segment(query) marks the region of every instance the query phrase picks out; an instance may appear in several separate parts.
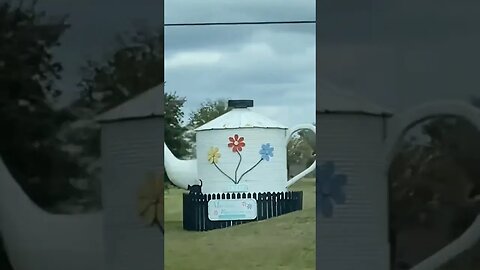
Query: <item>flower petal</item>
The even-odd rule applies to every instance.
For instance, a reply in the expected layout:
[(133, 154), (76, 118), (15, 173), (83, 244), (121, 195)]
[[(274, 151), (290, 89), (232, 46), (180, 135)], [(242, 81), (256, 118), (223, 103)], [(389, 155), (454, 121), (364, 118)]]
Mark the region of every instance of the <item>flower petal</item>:
[(164, 225), (164, 207), (162, 205), (158, 205), (157, 208), (156, 218), (159, 223), (161, 224), (159, 224), (163, 229)]
[(316, 170), (316, 176), (317, 180), (321, 180), (323, 182), (324, 180), (329, 178), (328, 172), (326, 172), (323, 166), (319, 165), (317, 165)]
[(234, 135), (234, 140), (237, 141), (238, 141), (239, 135), (237, 134)]
[(322, 192), (324, 194), (330, 195), (332, 191), (332, 179), (330, 178), (321, 178), (320, 181), (321, 182), (320, 189), (321, 187), (320, 192)]
[(332, 192), (331, 197), (337, 205), (338, 204), (344, 204), (346, 201), (346, 196), (344, 191), (341, 187), (337, 189), (339, 190), (333, 189)]
[(151, 225), (155, 220), (156, 216), (155, 206), (153, 205), (152, 205), (148, 208), (149, 209), (145, 211), (143, 215), (145, 222), (147, 225)]
[(330, 178), (331, 177), (333, 176), (335, 170), (335, 166), (333, 161), (326, 161), (323, 166), (323, 170), (326, 176)]
[(228, 137), (229, 141), (233, 143), (235, 141), (233, 137), (229, 137), (229, 139)]
[(316, 209), (320, 209), (321, 212), (324, 217), (332, 217), (333, 215), (333, 205), (331, 199), (327, 196), (323, 196), (319, 201), (320, 206)]
[(240, 142), (244, 141), (244, 137), (241, 137), (237, 140)]
[(141, 199), (150, 200), (150, 201), (155, 199), (157, 194), (157, 192), (154, 185), (153, 186), (154, 182), (152, 181), (147, 181), (142, 187), (139, 191), (138, 198)]
[(346, 175), (335, 175), (332, 179), (331, 196), (335, 203), (340, 204), (344, 204), (346, 200), (346, 196), (343, 187), (346, 183), (347, 179)]
[(333, 178), (334, 185), (337, 186), (341, 187), (344, 186), (347, 182), (347, 176), (343, 174), (336, 174), (338, 175), (334, 175)]
[(228, 143), (228, 147), (231, 147), (229, 148), (234, 147), (234, 144), (232, 143)]
[(144, 211), (145, 211), (150, 207), (152, 203), (152, 199), (143, 198), (139, 198), (137, 205), (138, 214), (143, 215)]
[(238, 146), (239, 145), (241, 147), (245, 147), (245, 142), (239, 142)]

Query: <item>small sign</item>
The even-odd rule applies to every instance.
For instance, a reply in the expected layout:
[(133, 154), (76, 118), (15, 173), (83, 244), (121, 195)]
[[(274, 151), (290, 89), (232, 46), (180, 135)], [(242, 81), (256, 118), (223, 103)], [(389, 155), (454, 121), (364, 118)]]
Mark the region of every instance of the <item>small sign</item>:
[(210, 200), (208, 203), (208, 217), (211, 221), (234, 220), (254, 220), (257, 216), (257, 200), (250, 198), (244, 199), (226, 199)]

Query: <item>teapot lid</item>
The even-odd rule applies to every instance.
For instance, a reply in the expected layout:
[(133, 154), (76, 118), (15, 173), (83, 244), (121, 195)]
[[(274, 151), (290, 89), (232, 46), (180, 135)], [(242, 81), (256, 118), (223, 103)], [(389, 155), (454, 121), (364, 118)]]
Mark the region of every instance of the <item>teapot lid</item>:
[(232, 110), (195, 129), (197, 131), (220, 129), (248, 128), (271, 128), (285, 129), (289, 128), (262, 115), (251, 110), (249, 107), (253, 107), (253, 100), (228, 100), (228, 106), (232, 108)]

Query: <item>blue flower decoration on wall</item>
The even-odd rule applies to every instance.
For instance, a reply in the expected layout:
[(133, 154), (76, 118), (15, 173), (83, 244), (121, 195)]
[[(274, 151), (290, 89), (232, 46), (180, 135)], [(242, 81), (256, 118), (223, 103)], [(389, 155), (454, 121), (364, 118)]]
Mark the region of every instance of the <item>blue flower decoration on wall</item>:
[(344, 204), (346, 200), (346, 195), (344, 191), (344, 187), (347, 182), (347, 176), (343, 174), (335, 174), (335, 166), (334, 162), (329, 161), (321, 165), (317, 165), (316, 172), (316, 180), (318, 184), (318, 189), (319, 197), (317, 197), (317, 209), (319, 209), (324, 217), (332, 217), (333, 213), (334, 203), (338, 205)]
[(274, 148), (270, 146), (270, 143), (266, 143), (261, 146), (261, 150), (259, 151), (259, 155), (260, 153), (262, 159), (268, 161), (270, 160), (270, 157), (273, 157), (273, 152)]

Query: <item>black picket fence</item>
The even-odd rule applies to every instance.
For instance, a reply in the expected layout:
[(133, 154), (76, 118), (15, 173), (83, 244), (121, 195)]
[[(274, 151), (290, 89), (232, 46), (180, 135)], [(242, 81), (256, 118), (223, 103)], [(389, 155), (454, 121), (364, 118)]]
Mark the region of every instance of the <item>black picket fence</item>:
[[(194, 231), (205, 231), (222, 228), (230, 227), (236, 225), (267, 219), (300, 210), (302, 210), (303, 204), (303, 191), (288, 191), (290, 192), (262, 193), (237, 193), (209, 194), (187, 193), (183, 194), (183, 226), (185, 230)], [(211, 221), (208, 217), (208, 201), (216, 199), (244, 199), (246, 198), (254, 198), (257, 202), (257, 218), (253, 220), (239, 220), (217, 221)]]

